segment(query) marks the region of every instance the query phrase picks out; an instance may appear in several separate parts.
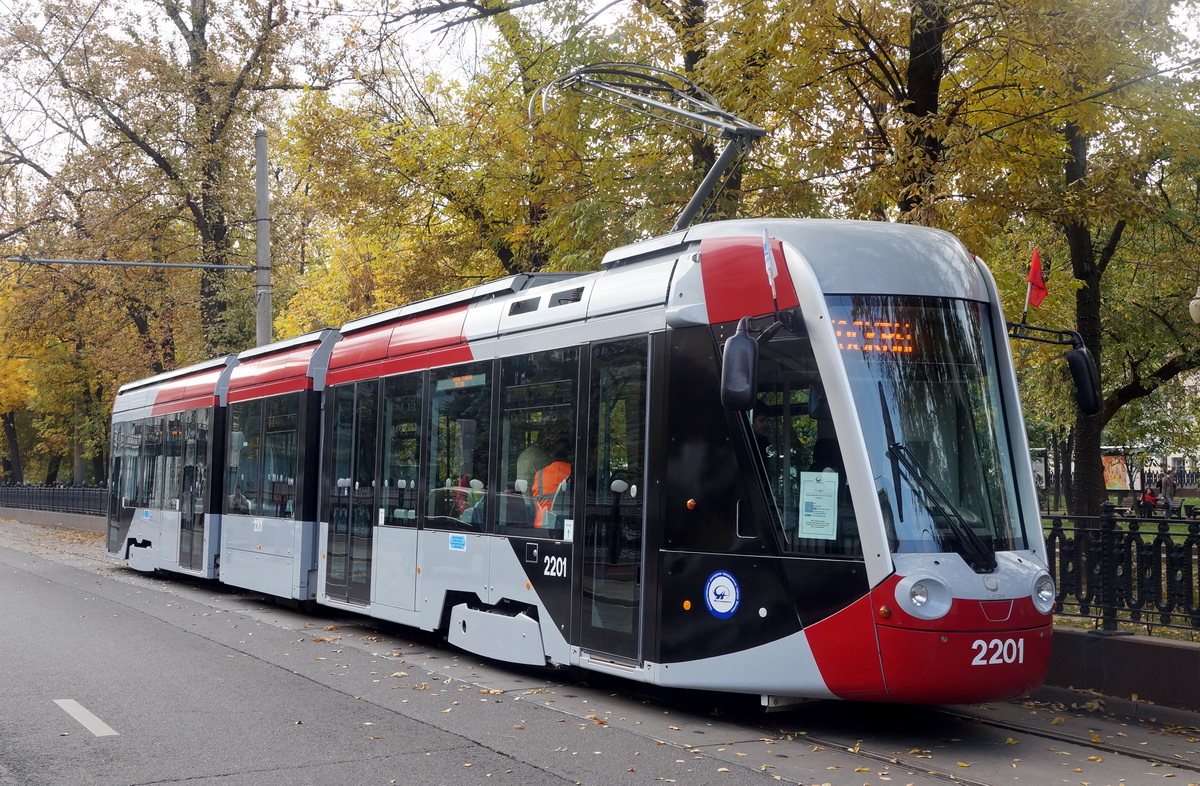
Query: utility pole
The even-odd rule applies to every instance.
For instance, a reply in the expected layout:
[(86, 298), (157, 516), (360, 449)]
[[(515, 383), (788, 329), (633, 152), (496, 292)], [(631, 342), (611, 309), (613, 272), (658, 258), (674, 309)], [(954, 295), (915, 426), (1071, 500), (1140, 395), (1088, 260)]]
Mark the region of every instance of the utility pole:
[(262, 346), (272, 342), (272, 290), (270, 248), (270, 220), (268, 186), (267, 143), (267, 132), (260, 128), (255, 134), (256, 178), (256, 273), (255, 296), (256, 318), (256, 346)]

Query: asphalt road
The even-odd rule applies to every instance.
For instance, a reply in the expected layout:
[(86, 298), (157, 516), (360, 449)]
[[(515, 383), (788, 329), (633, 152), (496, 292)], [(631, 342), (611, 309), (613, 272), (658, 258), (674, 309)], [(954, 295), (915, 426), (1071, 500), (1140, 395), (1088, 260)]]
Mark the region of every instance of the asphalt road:
[(96, 535), (0, 521), (0, 786), (59, 784), (255, 784), (614, 784), (627, 783), (730, 784), (774, 783), (841, 784), (1158, 783), (1200, 783), (1200, 732), (1108, 716), (1098, 701), (1079, 706), (1023, 702), (944, 710), (820, 701), (783, 714), (762, 715), (749, 701), (710, 695), (650, 692), (615, 679), (572, 681), (564, 673), (506, 668), (447, 648), (435, 637), (323, 610), (308, 615), (213, 583), (136, 573), (106, 556)]

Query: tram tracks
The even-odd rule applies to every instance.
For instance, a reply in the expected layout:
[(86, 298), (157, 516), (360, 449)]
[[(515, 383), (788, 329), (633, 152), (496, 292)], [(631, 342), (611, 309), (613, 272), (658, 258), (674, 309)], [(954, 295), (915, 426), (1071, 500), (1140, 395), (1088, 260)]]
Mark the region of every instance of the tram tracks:
[(1099, 752), (1125, 756), (1155, 764), (1172, 766), (1195, 772), (1200, 772), (1200, 752), (1196, 760), (1187, 759), (1178, 754), (1168, 755), (1130, 745), (1124, 745), (1104, 740), (1099, 733), (1092, 731), (1087, 735), (1074, 734), (1042, 727), (1034, 724), (986, 717), (945, 707), (933, 708), (940, 714), (978, 725), (982, 725), (1023, 735), (1036, 737), (1058, 743), (1089, 748)]
[[(1112, 736), (1126, 733), (1117, 729), (1121, 720), (1099, 716), (1096, 722), (1083, 721), (1086, 730), (1080, 732), (1076, 714), (1076, 729), (1044, 725), (1055, 721), (1047, 717), (1039, 724), (952, 707), (833, 704), (822, 703), (821, 712), (806, 714), (803, 708), (784, 716), (764, 715), (756, 707), (724, 705), (723, 720), (737, 724), (764, 741), (768, 739), (804, 746), (805, 751), (837, 753), (876, 771), (887, 769), (893, 778), (903, 773), (928, 781), (976, 786), (990, 786), (997, 782), (993, 773), (983, 775), (968, 770), (980, 748), (1002, 749), (1006, 744), (1046, 743), (1045, 751), (1078, 756), (1084, 767), (1108, 757), (1121, 757), (1159, 767), (1200, 773), (1200, 739), (1175, 736), (1177, 752), (1169, 746), (1141, 747), (1134, 741), (1139, 733), (1152, 734), (1157, 741), (1173, 739), (1171, 733), (1134, 721), (1122, 726), (1131, 736), (1126, 744)], [(693, 697), (642, 691), (628, 691), (655, 704), (702, 713), (700, 706), (690, 701)], [(973, 752), (954, 755), (955, 745), (973, 746)], [(971, 728), (1003, 732), (1003, 736), (967, 732)], [(1084, 762), (1080, 748), (1089, 754)], [(698, 746), (692, 749), (698, 752), (708, 746)], [(1014, 756), (1013, 763), (1019, 763), (1022, 757)], [(783, 725), (771, 721), (786, 720)]]
[[(1009, 734), (1020, 735), (1022, 739), (1036, 738), (1060, 745), (1082, 747), (1103, 754), (1128, 757), (1155, 766), (1162, 766), (1200, 773), (1200, 751), (1193, 760), (1176, 753), (1171, 755), (1107, 740), (1098, 732), (1091, 730), (1085, 735), (1007, 719), (993, 718), (948, 707), (913, 707), (916, 711), (952, 719), (959, 722), (999, 730)], [(889, 765), (930, 779), (967, 786), (990, 786), (991, 782), (978, 780), (939, 765), (929, 758), (931, 751), (918, 748), (910, 749), (908, 754), (882, 752), (857, 739), (852, 742), (848, 739), (809, 731), (767, 726), (743, 715), (740, 720), (764, 732), (773, 729), (781, 737), (805, 741), (811, 745), (842, 752), (875, 764)]]
[[(989, 782), (976, 780), (964, 776), (960, 773), (938, 768), (932, 761), (910, 759), (903, 755), (882, 753), (863, 746), (860, 740), (850, 747), (841, 742), (827, 739), (806, 732), (803, 737), (806, 742), (829, 750), (842, 752), (877, 765), (881, 764), (887, 767), (893, 767), (939, 781), (967, 786), (993, 786)], [(926, 755), (913, 753), (909, 755)]]

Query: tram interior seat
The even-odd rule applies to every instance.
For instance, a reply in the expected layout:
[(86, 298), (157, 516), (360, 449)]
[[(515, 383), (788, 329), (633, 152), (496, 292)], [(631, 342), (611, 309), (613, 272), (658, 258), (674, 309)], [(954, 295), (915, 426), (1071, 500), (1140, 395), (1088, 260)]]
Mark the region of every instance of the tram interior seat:
[(514, 528), (533, 528), (536, 515), (534, 505), (531, 499), (517, 491), (498, 493), (498, 518), (502, 530), (508, 531)]

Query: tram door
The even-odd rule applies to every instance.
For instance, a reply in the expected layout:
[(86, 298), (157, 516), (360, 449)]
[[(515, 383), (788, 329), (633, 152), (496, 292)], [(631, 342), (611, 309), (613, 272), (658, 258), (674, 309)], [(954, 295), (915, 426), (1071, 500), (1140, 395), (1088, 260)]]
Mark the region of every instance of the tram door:
[(179, 567), (199, 570), (204, 568), (204, 556), (206, 481), (205, 471), (208, 452), (207, 437), (207, 423), (201, 422), (200, 413), (191, 411), (185, 414), (182, 424), (183, 431), (182, 484), (180, 504), (181, 513)]
[(341, 386), (335, 389), (328, 417), (333, 419), (327, 432), (331, 440), (326, 460), (328, 535), (325, 551), (326, 565), (326, 595), (332, 599), (364, 604), (370, 601), (375, 494), (376, 432), (378, 397), (378, 382), (373, 381)]
[(582, 531), (583, 549), (580, 644), (586, 650), (631, 660), (640, 659), (642, 594), (642, 552), (647, 372), (647, 339), (636, 339), (593, 345), (591, 353), (587, 453), (586, 501)]

